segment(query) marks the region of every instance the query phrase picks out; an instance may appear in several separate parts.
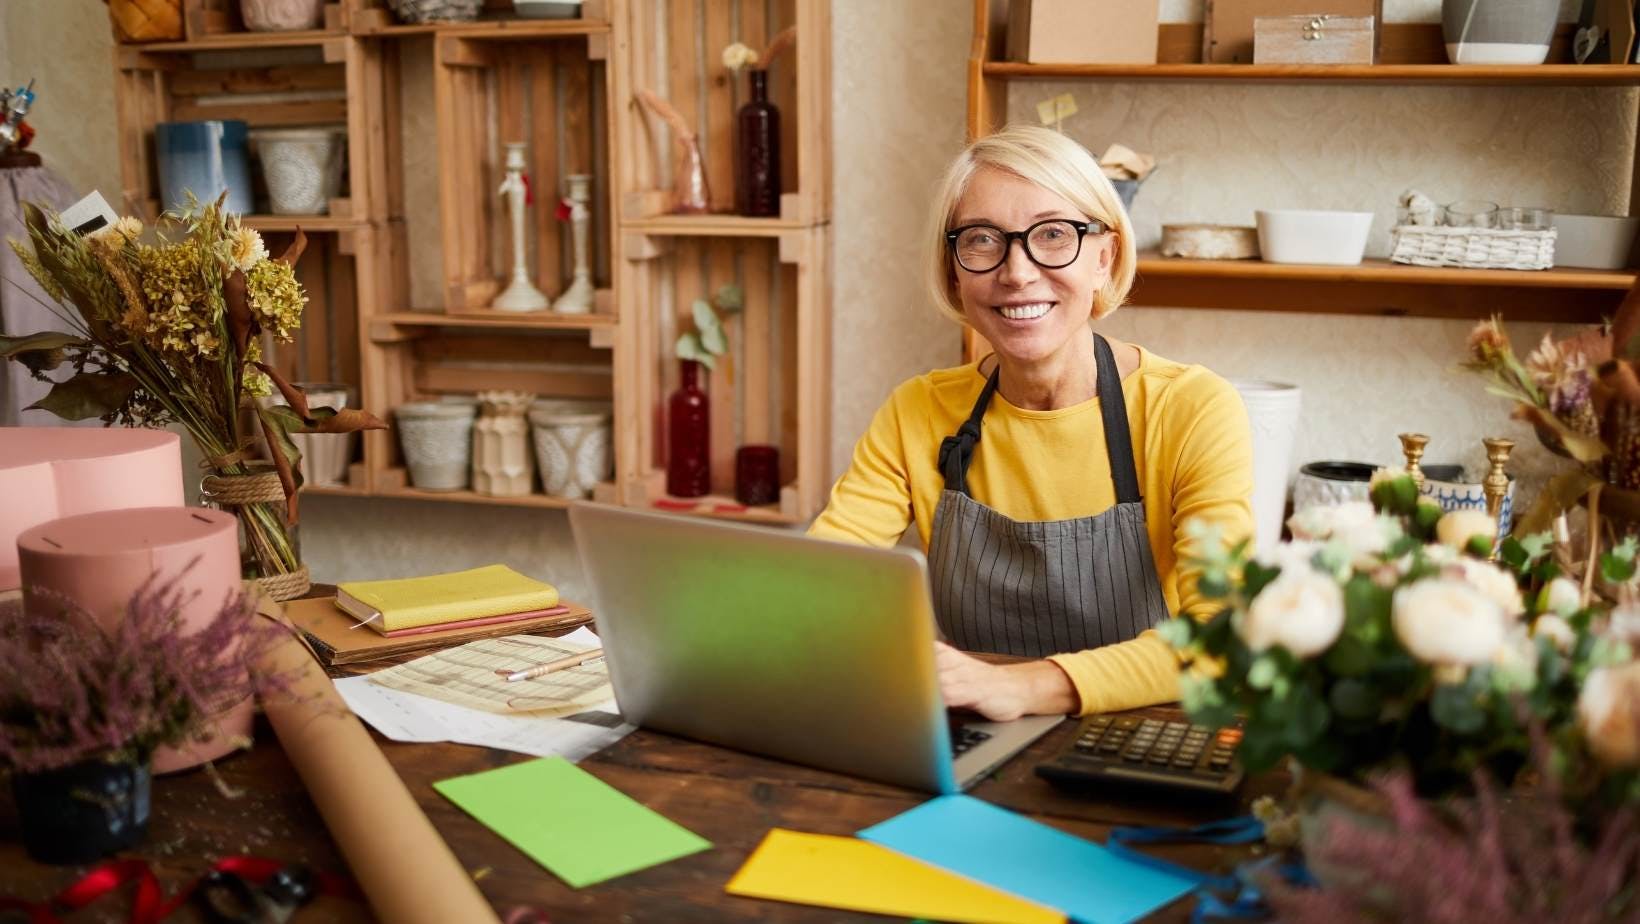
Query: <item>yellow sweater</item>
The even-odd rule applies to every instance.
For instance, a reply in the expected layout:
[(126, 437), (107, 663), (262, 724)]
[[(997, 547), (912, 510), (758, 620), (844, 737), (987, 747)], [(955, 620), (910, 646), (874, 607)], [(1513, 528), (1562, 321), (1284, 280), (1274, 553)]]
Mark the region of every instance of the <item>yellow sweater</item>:
[[(1169, 612), (1203, 616), (1213, 607), (1195, 591), (1195, 575), (1179, 564), (1199, 552), (1184, 526), (1194, 518), (1217, 524), (1230, 542), (1251, 535), (1251, 437), (1245, 409), (1233, 387), (1207, 369), (1166, 360), (1142, 349), (1140, 364), (1122, 383), (1152, 553)], [(808, 531), (816, 537), (880, 546), (894, 545), (913, 521), (926, 551), (944, 481), (937, 466), (939, 444), (966, 419), (986, 381), (975, 363), (919, 376), (898, 386), (856, 446), (849, 469), (834, 486), (828, 505)], [(1045, 521), (1095, 516), (1115, 504), (1098, 398), (1048, 412), (1015, 408), (997, 392), (983, 420), (982, 438), (967, 477), (972, 498), (1017, 521)], [(1131, 708), (1177, 699), (1179, 662), (1153, 630), (1127, 642), (1051, 656), (1071, 679), (1079, 695), (1082, 714)]]

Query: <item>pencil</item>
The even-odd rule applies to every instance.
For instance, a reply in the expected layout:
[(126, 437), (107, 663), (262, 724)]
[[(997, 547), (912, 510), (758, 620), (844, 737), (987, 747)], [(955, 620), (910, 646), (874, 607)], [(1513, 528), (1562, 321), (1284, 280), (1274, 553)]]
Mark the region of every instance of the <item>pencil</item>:
[(505, 674), (505, 679), (510, 682), (532, 679), (553, 672), (574, 667), (597, 660), (601, 660), (603, 653), (601, 648), (595, 648), (587, 651), (525, 669)]

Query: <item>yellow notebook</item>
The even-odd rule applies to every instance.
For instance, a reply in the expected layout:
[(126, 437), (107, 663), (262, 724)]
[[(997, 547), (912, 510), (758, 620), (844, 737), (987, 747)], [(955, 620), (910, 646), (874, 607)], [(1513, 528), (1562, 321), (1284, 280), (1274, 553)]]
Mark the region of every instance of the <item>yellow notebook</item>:
[(463, 571), (404, 579), (339, 583), (335, 605), (379, 632), (386, 632), (542, 610), (558, 605), (558, 591), (551, 585), (525, 576), (501, 564)]

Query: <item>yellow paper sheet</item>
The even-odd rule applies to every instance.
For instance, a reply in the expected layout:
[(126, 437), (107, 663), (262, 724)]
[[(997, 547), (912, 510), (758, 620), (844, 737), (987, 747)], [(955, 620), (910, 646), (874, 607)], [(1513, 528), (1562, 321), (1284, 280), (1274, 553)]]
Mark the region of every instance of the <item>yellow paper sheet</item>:
[(773, 829), (725, 888), (729, 894), (906, 917), (975, 924), (1064, 924), (1066, 918), (1059, 912), (938, 869), (869, 842), (857, 839)]
[(527, 713), (552, 717), (582, 712), (613, 697), (605, 662), (577, 666), (523, 681), (509, 682), (496, 671), (515, 671), (586, 651), (590, 646), (559, 639), (519, 635), (474, 641), (368, 675), (370, 682), (401, 691), (422, 695), (463, 706), (500, 714)]

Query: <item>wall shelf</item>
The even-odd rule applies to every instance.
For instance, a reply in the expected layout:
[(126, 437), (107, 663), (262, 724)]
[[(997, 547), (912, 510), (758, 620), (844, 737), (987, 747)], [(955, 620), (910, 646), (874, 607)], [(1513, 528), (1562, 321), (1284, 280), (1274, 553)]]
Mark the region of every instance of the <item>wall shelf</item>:
[(622, 231), (661, 236), (748, 237), (777, 237), (788, 232), (806, 228), (812, 225), (797, 219), (775, 218), (758, 218), (714, 214), (710, 215), (666, 215), (621, 221)]
[(384, 326), (390, 327), (431, 328), (461, 328), (483, 330), (577, 330), (596, 331), (613, 329), (617, 323), (616, 316), (605, 314), (566, 315), (547, 312), (533, 313), (517, 313), (504, 317), (469, 314), (448, 314), (438, 311), (412, 311), (373, 315), (373, 334)]
[(1044, 80), (1101, 80), (1130, 82), (1179, 81), (1285, 83), (1357, 83), (1390, 85), (1423, 84), (1445, 85), (1617, 87), (1640, 86), (1640, 65), (1579, 65), (1565, 64), (1484, 66), (1440, 64), (1307, 65), (1212, 64), (1195, 63), (1139, 65), (1110, 64), (1034, 64), (986, 60), (981, 67), (984, 78)]

